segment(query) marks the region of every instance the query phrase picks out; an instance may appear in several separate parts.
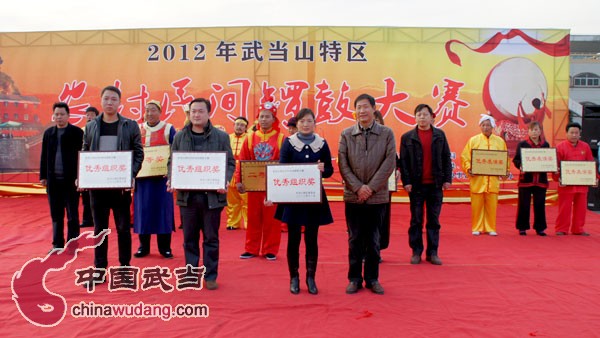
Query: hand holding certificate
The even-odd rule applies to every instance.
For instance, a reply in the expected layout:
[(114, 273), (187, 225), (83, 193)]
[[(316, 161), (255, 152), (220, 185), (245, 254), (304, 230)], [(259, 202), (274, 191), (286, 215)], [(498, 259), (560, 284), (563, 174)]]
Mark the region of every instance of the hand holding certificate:
[(321, 172), (317, 163), (314, 164), (277, 164), (267, 165), (266, 170), (266, 180), (267, 200), (276, 203), (321, 203)]
[(476, 175), (501, 176), (506, 176), (508, 173), (508, 152), (506, 151), (495, 150), (473, 149), (471, 159), (471, 174)]
[(128, 189), (132, 188), (132, 161), (133, 151), (123, 151), (105, 152), (101, 151), (87, 152), (79, 151), (78, 181), (78, 189)]
[(557, 153), (555, 148), (521, 148), (521, 170), (524, 172), (558, 172), (557, 159)]
[(226, 170), (227, 152), (173, 152), (172, 156), (170, 188), (177, 190), (219, 190), (226, 189), (227, 184), (226, 175)]
[(564, 186), (570, 186), (574, 185), (581, 186), (597, 186), (596, 169), (596, 165), (595, 161), (562, 161), (560, 171), (560, 184)]

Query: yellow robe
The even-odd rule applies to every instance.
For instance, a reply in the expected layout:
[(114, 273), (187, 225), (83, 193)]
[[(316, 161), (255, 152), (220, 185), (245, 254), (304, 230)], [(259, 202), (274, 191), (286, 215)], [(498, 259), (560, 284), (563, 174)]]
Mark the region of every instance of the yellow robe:
[[(507, 150), (506, 144), (502, 138), (492, 134), (489, 138), (482, 134), (479, 134), (469, 139), (461, 155), (461, 163), (464, 173), (468, 175), (470, 180), (471, 203), (472, 209), (472, 232), (476, 231), (485, 233), (496, 232), (496, 215), (498, 196), (500, 181), (499, 177), (493, 176), (478, 175), (474, 176), (469, 175), (469, 171), (471, 168), (471, 150), (476, 149), (499, 150)], [(507, 172), (510, 167), (510, 163), (507, 158)]]
[[(227, 202), (228, 204), (226, 208), (227, 220), (227, 227), (240, 228), (246, 228), (245, 223), (247, 219), (247, 193), (240, 194), (236, 188), (235, 174), (230, 183), (227, 194)], [(233, 133), (229, 135), (230, 137), (230, 143), (233, 154), (237, 162), (243, 143), (247, 136), (247, 132), (237, 137), (235, 133)]]

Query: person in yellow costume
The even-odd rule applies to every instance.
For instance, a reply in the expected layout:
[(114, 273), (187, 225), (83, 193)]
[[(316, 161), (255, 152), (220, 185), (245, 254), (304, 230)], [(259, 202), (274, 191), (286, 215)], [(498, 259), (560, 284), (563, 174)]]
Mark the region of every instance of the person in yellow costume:
[[(471, 153), (473, 149), (500, 150), (506, 151), (507, 147), (505, 141), (500, 137), (492, 134), (493, 130), (496, 126), (494, 118), (490, 115), (482, 114), (479, 124), (482, 133), (474, 136), (470, 138), (462, 152), (461, 158), (463, 171), (470, 177), (470, 192), (472, 215), (471, 213), (472, 225), (472, 234), (477, 236), (483, 233), (487, 233), (491, 236), (497, 236), (496, 223), (496, 213), (497, 209), (500, 180), (499, 176), (475, 175), (471, 175)], [(507, 172), (509, 169), (509, 162), (507, 159)]]
[[(235, 177), (233, 177), (228, 189), (227, 196), (227, 205), (226, 209), (227, 219), (227, 230), (235, 230), (241, 227), (245, 229), (245, 223), (247, 220), (247, 193), (239, 193), (236, 187)], [(247, 135), (248, 120), (244, 117), (240, 116), (234, 120), (234, 133), (229, 134), (231, 147), (236, 161), (238, 161), (240, 152)]]

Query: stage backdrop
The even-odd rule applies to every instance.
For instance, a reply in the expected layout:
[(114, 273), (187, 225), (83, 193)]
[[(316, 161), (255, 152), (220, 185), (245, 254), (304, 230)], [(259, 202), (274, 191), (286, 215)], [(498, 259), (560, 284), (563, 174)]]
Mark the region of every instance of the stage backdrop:
[[(402, 134), (414, 126), (414, 107), (421, 103), (430, 104), (437, 115), (435, 122), (448, 135), (455, 165), (454, 174), (456, 182), (466, 182), (460, 166), (460, 154), (468, 138), (480, 132), (478, 126), (480, 114), (489, 112), (499, 121), (496, 133), (506, 138), (512, 156), (517, 142), (526, 135), (526, 123), (532, 120), (542, 121), (545, 135), (551, 145), (564, 136), (563, 129), (568, 116), (569, 46), (569, 30), (473, 29), (348, 27), (237, 27), (233, 28), (202, 28), (12, 33), (0, 33), (0, 170), (4, 172), (38, 168), (41, 134), (51, 123), (51, 105), (57, 101), (66, 101), (71, 107), (71, 123), (84, 126), (84, 109), (91, 105), (100, 108), (100, 90), (107, 85), (117, 85), (123, 92), (121, 114), (142, 123), (145, 102), (154, 99), (162, 101), (165, 119), (180, 129), (185, 119), (183, 106), (195, 97), (209, 98), (213, 104), (212, 121), (232, 133), (232, 119), (241, 115), (254, 122), (258, 104), (272, 97), (279, 106), (278, 117), (285, 129), (285, 121), (305, 106), (311, 108), (317, 114), (318, 132), (327, 139), (335, 157), (340, 131), (353, 124), (353, 100), (360, 93), (368, 93), (374, 96), (388, 126), (394, 129), (398, 143)], [(330, 184), (341, 180), (335, 175)]]

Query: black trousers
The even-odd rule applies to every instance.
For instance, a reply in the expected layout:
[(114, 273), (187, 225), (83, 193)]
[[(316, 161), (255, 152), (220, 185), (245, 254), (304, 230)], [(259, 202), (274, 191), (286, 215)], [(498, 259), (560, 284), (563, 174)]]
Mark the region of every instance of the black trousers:
[[(379, 273), (380, 247), (380, 235), (379, 231), (386, 211), (386, 204), (363, 204), (345, 203), (345, 215), (348, 228), (349, 258), (349, 264), (348, 279), (353, 282), (362, 283), (363, 279), (367, 283), (378, 281)], [(363, 276), (363, 256), (364, 258), (364, 279)]]
[(85, 226), (93, 226), (94, 223), (91, 208), (91, 204), (90, 191), (84, 191), (82, 192), (81, 193), (81, 197), (83, 208), (83, 213), (82, 217), (81, 224)]
[(64, 231), (64, 224), (65, 210), (67, 217), (67, 241), (80, 235), (79, 224), (79, 216), (78, 212), (79, 194), (73, 181), (68, 181), (61, 179), (49, 179), (47, 186), (47, 194), (50, 208), (50, 212), (52, 221), (53, 237), (52, 243), (54, 248), (63, 248), (65, 244)]
[(219, 247), (219, 240), (218, 233), (220, 225), (221, 212), (224, 208), (208, 209), (208, 196), (202, 192), (190, 193), (187, 206), (180, 206), (180, 211), (183, 223), (184, 251), (186, 264), (190, 264), (194, 267), (198, 267), (200, 256), (199, 246), (200, 232), (202, 232), (203, 240), (203, 263), (205, 267), (205, 280), (210, 281), (216, 280), (218, 275)]
[[(317, 261), (318, 261), (318, 233), (319, 225), (305, 225), (304, 239), (305, 243), (305, 257), (306, 261), (307, 277), (315, 277)], [(301, 225), (293, 224), (288, 224), (288, 237), (287, 256), (288, 266), (291, 278), (299, 276), (299, 252), (302, 233), (301, 230)]]
[(523, 231), (530, 229), (530, 216), (531, 200), (533, 195), (534, 224), (533, 227), (538, 233), (544, 231), (547, 227), (545, 210), (546, 188), (533, 186), (531, 187), (520, 187), (518, 190), (518, 209), (517, 214), (516, 227), (518, 230)]
[(423, 227), (425, 211), (426, 208), (426, 219), (427, 247), (426, 256), (438, 255), (440, 225), (439, 220), (443, 199), (443, 192), (441, 188), (436, 188), (434, 184), (427, 184), (417, 187), (413, 186), (413, 190), (409, 193), (411, 216), (410, 225), (408, 230), (409, 240), (409, 245), (415, 255), (421, 255), (424, 249), (423, 240)]
[[(167, 252), (171, 252), (171, 234), (169, 233), (167, 234), (156, 234), (157, 241), (157, 245), (160, 253), (163, 254)], [(139, 234), (140, 247), (138, 248), (143, 252), (150, 252), (150, 246), (151, 234)]]
[[(131, 195), (130, 191), (126, 191), (121, 189), (111, 189), (109, 190), (92, 190), (90, 195), (91, 199), (92, 212), (94, 220), (94, 232), (97, 236), (102, 230), (108, 229), (110, 211), (112, 210), (117, 232), (118, 242), (119, 261), (121, 266), (130, 265), (132, 247), (130, 215)], [(106, 239), (102, 244), (95, 248), (95, 266), (99, 268), (108, 268), (108, 263), (107, 253), (108, 251), (108, 242)]]
[(390, 203), (386, 204), (385, 207), (386, 209), (384, 213), (384, 218), (381, 225), (380, 230), (380, 250), (383, 250), (389, 247), (390, 238), (391, 222), (391, 213), (392, 203), (391, 201), (392, 195), (390, 192)]

